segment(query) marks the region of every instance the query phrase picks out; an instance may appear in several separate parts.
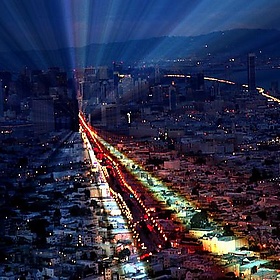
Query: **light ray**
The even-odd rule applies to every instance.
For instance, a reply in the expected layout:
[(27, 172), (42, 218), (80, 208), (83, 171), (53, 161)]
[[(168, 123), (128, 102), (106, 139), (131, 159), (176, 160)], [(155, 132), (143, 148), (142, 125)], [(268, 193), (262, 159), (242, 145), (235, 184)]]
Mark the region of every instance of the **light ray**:
[[(75, 67), (79, 66), (104, 65), (104, 61), (112, 54), (116, 59), (129, 60), (137, 51), (144, 61), (159, 58), (159, 50), (162, 58), (170, 57), (179, 46), (175, 41), (174, 46), (167, 45), (167, 41), (163, 36), (194, 36), (211, 32), (236, 28), (267, 28), (279, 26), (279, 17), (277, 13), (279, 9), (279, 1), (273, 0), (268, 2), (264, 0), (251, 1), (244, 5), (244, 1), (195, 0), (191, 1), (178, 0), (174, 3), (170, 0), (155, 1), (145, 0), (106, 0), (102, 1), (92, 0), (30, 0), (26, 1), (12, 0), (1, 0), (1, 8), (0, 29), (1, 33), (0, 48), (7, 50), (51, 50), (70, 47), (68, 50), (64, 49), (58, 54), (50, 52), (42, 52), (35, 57), (16, 57), (23, 62), (35, 60), (34, 64), (42, 64), (46, 67), (52, 66), (56, 63), (66, 64), (69, 59), (71, 66)], [(161, 41), (155, 44), (152, 40), (140, 50), (133, 40), (147, 38), (162, 37)], [(109, 49), (108, 42), (129, 42), (125, 47), (121, 48), (116, 43), (113, 48)], [(208, 40), (209, 49), (219, 46), (219, 41)], [(191, 43), (187, 41), (185, 45), (180, 47), (192, 54)], [(268, 39), (263, 37), (262, 40), (256, 40), (256, 46), (259, 46)], [(202, 50), (204, 42), (202, 36), (201, 41), (196, 41), (196, 47), (201, 44)], [(246, 50), (246, 44), (239, 46), (241, 50)], [(271, 47), (277, 40), (267, 42)], [(86, 48), (81, 48), (94, 43), (99, 44)], [(245, 36), (240, 33), (240, 41)], [(221, 37), (220, 40), (226, 40), (230, 39)], [(269, 17), (264, 17), (267, 13)]]

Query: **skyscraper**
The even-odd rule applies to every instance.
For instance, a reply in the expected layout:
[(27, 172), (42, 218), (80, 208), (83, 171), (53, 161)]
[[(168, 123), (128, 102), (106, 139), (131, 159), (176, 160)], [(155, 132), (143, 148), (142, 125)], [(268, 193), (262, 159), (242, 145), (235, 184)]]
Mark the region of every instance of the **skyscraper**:
[(117, 87), (120, 79), (119, 75), (123, 73), (123, 64), (122, 62), (116, 63), (118, 62), (113, 62), (113, 74), (114, 86)]
[(248, 56), (247, 70), (248, 72), (248, 89), (249, 91), (253, 91), (256, 90), (256, 78), (255, 61), (255, 54), (253, 53), (249, 53)]
[(159, 67), (160, 66), (156, 65), (155, 70), (155, 84), (159, 84), (160, 82), (160, 72)]
[(4, 99), (2, 85), (2, 80), (0, 80), (0, 120), (4, 115)]
[(38, 134), (42, 134), (51, 132), (55, 130), (54, 108), (54, 102), (52, 98), (48, 96), (44, 96), (46, 97), (34, 98), (32, 101), (32, 114), (34, 126), (34, 133), (38, 135)]
[(113, 128), (117, 128), (120, 124), (120, 107), (116, 104), (102, 104), (101, 111), (102, 124), (107, 127)]
[(176, 104), (177, 106), (176, 101), (177, 101), (176, 98), (176, 90), (174, 81), (172, 81), (172, 85), (169, 88), (169, 110), (172, 111), (176, 109)]

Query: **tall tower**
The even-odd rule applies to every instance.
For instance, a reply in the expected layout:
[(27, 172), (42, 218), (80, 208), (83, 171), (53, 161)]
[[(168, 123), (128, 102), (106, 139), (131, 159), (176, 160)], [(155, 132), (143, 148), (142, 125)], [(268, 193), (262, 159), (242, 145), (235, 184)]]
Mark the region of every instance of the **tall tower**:
[(172, 85), (169, 88), (169, 110), (172, 111), (176, 109), (176, 90), (174, 81), (172, 81)]
[(155, 70), (155, 84), (159, 84), (160, 82), (160, 72), (159, 67), (160, 66), (156, 65)]
[(0, 119), (3, 118), (4, 114), (4, 100), (3, 91), (2, 84), (2, 80), (0, 80)]
[(255, 91), (256, 89), (256, 77), (255, 60), (255, 54), (253, 53), (249, 53), (248, 56), (247, 70), (248, 74), (248, 90), (251, 91)]
[(47, 96), (46, 97), (34, 98), (32, 101), (32, 114), (34, 126), (34, 133), (37, 135), (51, 132), (55, 130), (54, 108), (54, 102), (52, 98)]

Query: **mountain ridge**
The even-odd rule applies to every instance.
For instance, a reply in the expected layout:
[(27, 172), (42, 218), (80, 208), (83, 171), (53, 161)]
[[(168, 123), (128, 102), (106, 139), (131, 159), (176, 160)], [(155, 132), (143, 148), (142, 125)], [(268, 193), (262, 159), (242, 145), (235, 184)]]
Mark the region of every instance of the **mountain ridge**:
[(95, 43), (82, 47), (72, 47), (53, 50), (37, 50), (0, 52), (0, 69), (2, 70), (11, 68), (18, 69), (25, 67), (40, 69), (46, 69), (53, 66), (57, 66), (66, 69), (89, 66), (108, 65), (115, 61), (123, 61), (129, 65), (136, 65), (145, 61), (155, 62), (165, 60), (172, 60), (180, 58), (186, 58), (197, 57), (202, 59), (208, 56), (218, 56), (222, 59), (223, 57), (232, 56), (241, 57), (250, 52), (254, 52), (273, 57), (280, 56), (280, 31), (275, 29), (233, 29), (225, 31), (216, 31), (211, 33), (195, 36), (172, 36), (154, 37), (146, 39), (107, 43), (105, 44)]

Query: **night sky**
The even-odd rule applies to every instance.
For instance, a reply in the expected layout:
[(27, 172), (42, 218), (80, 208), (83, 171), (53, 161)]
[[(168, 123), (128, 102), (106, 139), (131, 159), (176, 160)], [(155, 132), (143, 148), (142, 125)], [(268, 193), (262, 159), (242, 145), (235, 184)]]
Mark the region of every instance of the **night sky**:
[(94, 43), (104, 43), (162, 36), (193, 36), (212, 32), (238, 28), (257, 28), (280, 29), (280, 0), (274, 0), (155, 0), (34, 0), (0, 0), (1, 7), (0, 12), (0, 51), (11, 50), (21, 50), (54, 49), (66, 47), (79, 47)]

